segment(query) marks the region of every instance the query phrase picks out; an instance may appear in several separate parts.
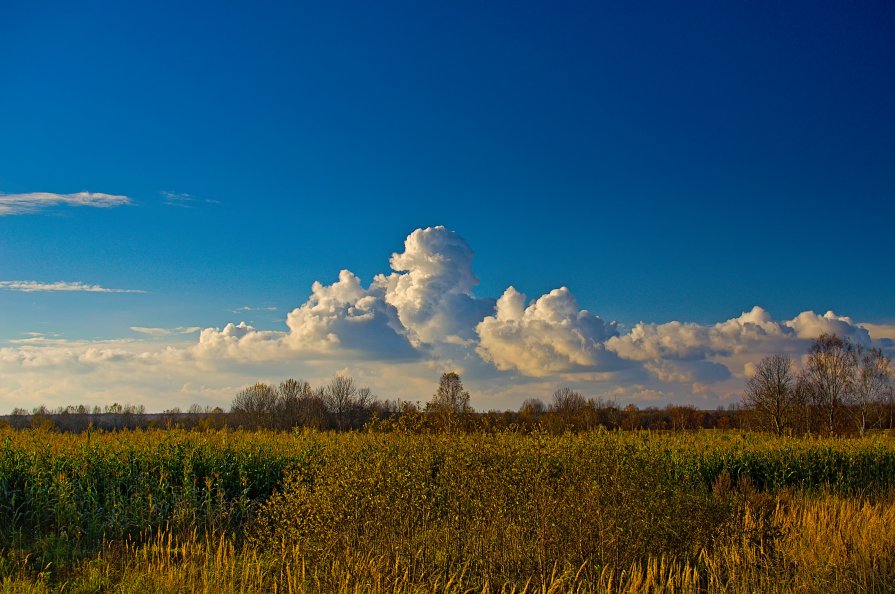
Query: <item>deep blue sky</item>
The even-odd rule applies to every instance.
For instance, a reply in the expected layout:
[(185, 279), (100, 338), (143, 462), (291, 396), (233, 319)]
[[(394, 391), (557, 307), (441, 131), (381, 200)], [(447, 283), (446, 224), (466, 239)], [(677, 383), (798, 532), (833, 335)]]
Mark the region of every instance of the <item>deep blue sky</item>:
[[(242, 317), (277, 328), (286, 310), (303, 303), (314, 280), (332, 282), (347, 267), (369, 282), (412, 229), (441, 224), (460, 233), (475, 250), (480, 296), (499, 296), (510, 283), (531, 297), (567, 284), (584, 308), (629, 325), (639, 321), (718, 321), (760, 304), (782, 320), (806, 309), (833, 310), (863, 321), (895, 322), (892, 236), (895, 188), (895, 4), (888, 2), (582, 2), (326, 2), (322, 3), (192, 2), (4, 2), (0, 2), (0, 193), (92, 191), (130, 196), (135, 204), (112, 209), (60, 208), (0, 219), (0, 280), (77, 281), (144, 290), (146, 294), (86, 295), (0, 292), (0, 339), (31, 331), (58, 331), (69, 337), (124, 335), (130, 326), (217, 325)], [(164, 190), (195, 197), (189, 209), (165, 205)], [(280, 312), (230, 313), (239, 306), (277, 306)]]

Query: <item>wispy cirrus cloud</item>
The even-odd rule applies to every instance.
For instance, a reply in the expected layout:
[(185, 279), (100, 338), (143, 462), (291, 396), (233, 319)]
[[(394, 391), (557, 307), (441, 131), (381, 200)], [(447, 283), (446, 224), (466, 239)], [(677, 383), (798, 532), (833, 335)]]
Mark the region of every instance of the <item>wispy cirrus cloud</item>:
[(80, 192), (68, 194), (63, 194), (44, 192), (34, 192), (30, 193), (10, 194), (0, 193), (0, 216), (5, 216), (29, 214), (54, 206), (85, 206), (99, 208), (107, 208), (127, 205), (132, 202), (128, 196), (102, 193)]
[(98, 285), (93, 285), (80, 282), (67, 282), (63, 281), (51, 282), (50, 283), (30, 280), (13, 280), (9, 281), (0, 281), (0, 290), (16, 291), (23, 292), (79, 292), (102, 293), (144, 293), (147, 291), (132, 289), (120, 289), (108, 288)]
[(219, 204), (220, 202), (216, 200), (199, 198), (188, 193), (183, 193), (168, 191), (162, 191), (161, 194), (164, 200), (164, 204), (170, 206), (174, 206), (182, 208), (192, 208), (194, 205), (202, 203), (207, 204)]
[(273, 312), (277, 311), (277, 308), (272, 306), (263, 306), (259, 307), (247, 306), (242, 306), (228, 311), (233, 313), (250, 312), (265, 311), (269, 312)]

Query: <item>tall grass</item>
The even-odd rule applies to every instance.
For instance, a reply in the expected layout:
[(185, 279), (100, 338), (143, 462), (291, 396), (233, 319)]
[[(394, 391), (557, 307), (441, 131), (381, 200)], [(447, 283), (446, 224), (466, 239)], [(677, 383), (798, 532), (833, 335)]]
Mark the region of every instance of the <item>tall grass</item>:
[(177, 430), (85, 435), (0, 431), (0, 574), (4, 590), (128, 591), (459, 592), (586, 592), (890, 591), (895, 581), (895, 520), (892, 495), (895, 478), (895, 439), (883, 436), (854, 440), (788, 440), (735, 432), (676, 434), (597, 432), (575, 435), (349, 433), (187, 432)]
[[(653, 556), (619, 569), (604, 567), (599, 571), (555, 565), (543, 581), (523, 579), (495, 584), (478, 581), (464, 565), (447, 575), (414, 573), (414, 559), (393, 558), (374, 550), (347, 550), (323, 563), (310, 563), (299, 545), (262, 549), (236, 546), (231, 538), (191, 535), (178, 539), (170, 533), (156, 533), (141, 544), (107, 544), (96, 558), (85, 561), (69, 579), (53, 584), (38, 575), (12, 569), (0, 583), (0, 590), (14, 592), (49, 592), (58, 589), (75, 592), (119, 591), (147, 594), (158, 592), (257, 592), (411, 594), (428, 592), (541, 594), (566, 592), (625, 593), (801, 593), (843, 594), (892, 592), (895, 581), (895, 508), (891, 499), (871, 503), (829, 494), (777, 498), (772, 517), (781, 534), (771, 547), (756, 547), (748, 536), (729, 538), (716, 548), (703, 550), (695, 560), (685, 562), (672, 555)], [(744, 535), (753, 532), (756, 518), (750, 512), (739, 519)]]

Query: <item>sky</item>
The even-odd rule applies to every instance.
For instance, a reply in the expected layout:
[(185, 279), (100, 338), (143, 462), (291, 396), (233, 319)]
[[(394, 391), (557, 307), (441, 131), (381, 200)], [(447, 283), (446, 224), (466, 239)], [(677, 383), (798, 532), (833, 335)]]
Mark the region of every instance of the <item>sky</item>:
[(427, 401), (443, 371), (460, 370), (477, 409), (516, 409), (528, 396), (548, 400), (554, 389), (570, 385), (587, 395), (650, 407), (682, 402), (709, 409), (737, 402), (753, 361), (780, 351), (799, 359), (820, 332), (836, 332), (892, 352), (895, 324), (892, 224), (895, 206), (895, 6), (890, 2), (289, 2), (0, 2), (0, 408), (139, 402), (154, 411), (194, 403), (226, 406), (245, 384), (299, 377), (320, 384), (337, 372), (348, 372), (382, 398)]

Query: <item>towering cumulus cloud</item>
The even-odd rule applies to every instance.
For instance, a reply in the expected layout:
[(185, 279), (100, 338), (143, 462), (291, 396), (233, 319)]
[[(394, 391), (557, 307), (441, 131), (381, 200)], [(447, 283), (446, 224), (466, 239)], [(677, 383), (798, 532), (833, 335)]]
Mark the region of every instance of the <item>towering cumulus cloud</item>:
[(603, 342), (617, 334), (616, 322), (606, 323), (600, 318), (580, 308), (574, 297), (566, 287), (556, 289), (525, 306), (525, 295), (510, 286), (497, 303), (496, 315), (485, 318), (476, 328), (480, 341), (478, 353), (501, 370), (517, 370), (527, 375), (540, 376), (576, 369), (592, 369), (606, 363), (608, 358)]
[(224, 352), (234, 354), (241, 348), (263, 349), (267, 355), (278, 348), (280, 357), (297, 352), (371, 360), (413, 359), (424, 356), (443, 344), (466, 345), (474, 338), (475, 325), (494, 309), (494, 300), (476, 298), (471, 290), (478, 282), (472, 271), (472, 251), (466, 242), (455, 233), (441, 226), (416, 230), (406, 238), (404, 252), (391, 255), (392, 274), (378, 274), (368, 288), (364, 288), (359, 278), (349, 270), (342, 270), (337, 281), (328, 285), (314, 281), (309, 299), (287, 315), (287, 333), (262, 333), (252, 328), (236, 331), (239, 327), (204, 330), (200, 336), (200, 345), (207, 345), (217, 352), (225, 345)]
[[(263, 378), (297, 374), (321, 378), (347, 367), (367, 380), (378, 393), (415, 400), (426, 396), (429, 379), (459, 362), (471, 388), (489, 394), (488, 407), (515, 408), (523, 396), (547, 395), (558, 385), (569, 382), (592, 394), (622, 394), (621, 398), (691, 402), (694, 398), (709, 406), (738, 400), (749, 366), (766, 354), (785, 352), (798, 359), (821, 333), (836, 333), (862, 345), (880, 346), (892, 352), (895, 326), (859, 324), (847, 316), (809, 311), (779, 322), (760, 306), (714, 325), (679, 321), (637, 324), (626, 331), (581, 307), (569, 288), (560, 287), (531, 300), (511, 286), (497, 300), (474, 295), (478, 280), (473, 272), (473, 250), (459, 235), (441, 226), (415, 230), (405, 239), (403, 251), (391, 255), (389, 271), (375, 276), (367, 286), (350, 270), (341, 270), (332, 283), (313, 282), (307, 299), (288, 313), (282, 330), (259, 329), (242, 322), (200, 330), (197, 342), (185, 337), (199, 328), (170, 329), (128, 325), (127, 330), (147, 337), (134, 340), (74, 341), (38, 334), (0, 344), (0, 395), (26, 405), (44, 397), (51, 402), (78, 388), (98, 396), (142, 391), (132, 397), (149, 401), (157, 394), (179, 394), (199, 378), (208, 378), (199, 392), (217, 394)], [(99, 286), (67, 283), (41, 284), (30, 281), (2, 281), (0, 290), (110, 292)], [(7, 198), (7, 205), (28, 202), (23, 197)]]
[(396, 310), (409, 338), (414, 345), (465, 341), (473, 338), (475, 325), (494, 309), (494, 299), (478, 299), (473, 294), (473, 288), (479, 283), (472, 271), (472, 251), (466, 242), (455, 233), (439, 226), (414, 231), (406, 240), (404, 253), (394, 253), (389, 261), (394, 272), (388, 276), (380, 275), (375, 279), (374, 286), (382, 291), (385, 301)]
[(382, 359), (401, 358), (413, 358), (415, 354), (398, 319), (396, 310), (384, 301), (381, 289), (375, 286), (368, 290), (364, 289), (359, 278), (348, 270), (341, 270), (338, 281), (326, 286), (316, 281), (312, 286), (312, 294), (308, 301), (288, 314), (287, 323), (290, 330), (286, 342), (295, 350), (348, 350)]

